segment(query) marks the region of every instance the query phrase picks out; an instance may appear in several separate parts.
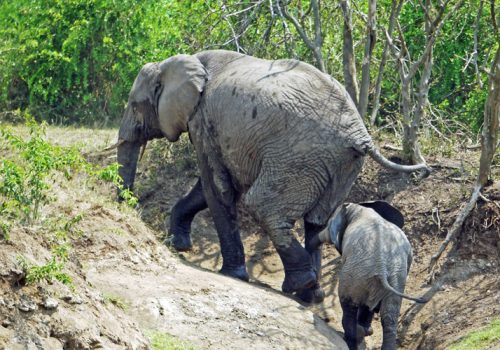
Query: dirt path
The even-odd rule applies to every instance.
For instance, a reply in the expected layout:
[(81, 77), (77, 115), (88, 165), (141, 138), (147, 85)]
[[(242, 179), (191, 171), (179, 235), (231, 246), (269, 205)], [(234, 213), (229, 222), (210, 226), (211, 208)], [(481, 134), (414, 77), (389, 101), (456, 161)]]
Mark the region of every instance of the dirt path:
[(126, 311), (139, 325), (141, 329), (165, 332), (187, 341), (202, 349), (324, 349), (347, 349), (341, 337), (322, 320), (296, 302), (274, 291), (213, 273), (188, 266), (175, 259), (165, 259), (162, 267), (149, 261), (147, 265), (104, 258), (94, 262), (88, 262), (92, 265), (87, 272), (87, 280), (103, 293), (120, 297), (127, 306)]

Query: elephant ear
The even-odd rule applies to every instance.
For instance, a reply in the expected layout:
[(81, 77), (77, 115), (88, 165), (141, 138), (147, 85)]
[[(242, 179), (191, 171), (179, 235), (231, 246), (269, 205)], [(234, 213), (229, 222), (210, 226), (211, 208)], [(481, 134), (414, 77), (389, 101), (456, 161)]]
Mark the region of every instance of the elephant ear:
[(342, 255), (342, 241), (345, 230), (347, 225), (346, 212), (346, 205), (341, 205), (334, 213), (331, 219), (329, 220), (327, 228), (329, 235), (330, 242), (333, 243), (338, 252)]
[(170, 142), (177, 141), (181, 133), (187, 131), (187, 125), (189, 118), (194, 112), (201, 98), (201, 94), (204, 88), (207, 77), (207, 73), (204, 66), (196, 57), (188, 55), (178, 55), (169, 58), (159, 64), (160, 74), (160, 85), (156, 94), (158, 97), (158, 113), (160, 128)]
[(370, 201), (366, 202), (359, 203), (359, 205), (370, 208), (374, 210), (381, 216), (386, 220), (394, 224), (400, 228), (404, 227), (404, 218), (401, 212), (397, 209), (385, 201)]

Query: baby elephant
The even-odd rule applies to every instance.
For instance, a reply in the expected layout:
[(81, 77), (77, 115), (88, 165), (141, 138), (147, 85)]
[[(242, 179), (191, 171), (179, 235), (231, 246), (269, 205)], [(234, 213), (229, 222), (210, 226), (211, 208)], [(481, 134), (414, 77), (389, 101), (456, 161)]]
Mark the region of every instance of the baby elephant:
[(412, 250), (409, 242), (401, 228), (404, 223), (403, 215), (396, 209), (386, 202), (380, 201), (374, 201), (357, 204), (345, 204), (338, 208), (329, 221), (326, 229), (309, 243), (315, 248), (324, 242), (333, 243), (338, 251), (342, 256), (342, 265), (339, 277), (339, 288), (338, 293), (343, 313), (342, 323), (344, 330), (345, 340), (350, 350), (357, 349), (358, 343), (358, 329), (364, 333), (360, 337), (372, 334), (371, 323), (374, 312), (380, 312), (383, 334), (383, 342), (382, 349), (396, 349), (397, 326), (402, 297), (424, 304), (427, 300), (411, 297), (403, 294), (408, 273), (412, 259)]

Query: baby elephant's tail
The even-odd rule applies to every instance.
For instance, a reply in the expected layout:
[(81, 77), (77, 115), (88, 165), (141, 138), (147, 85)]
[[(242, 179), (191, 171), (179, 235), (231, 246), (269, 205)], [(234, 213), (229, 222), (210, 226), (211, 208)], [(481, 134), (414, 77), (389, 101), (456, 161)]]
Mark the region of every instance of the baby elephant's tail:
[(382, 284), (384, 288), (401, 297), (410, 300), (414, 301), (418, 303), (427, 303), (429, 300), (423, 297), (419, 298), (410, 296), (402, 293), (393, 288), (388, 282), (387, 277), (388, 276), (382, 275), (384, 276), (379, 276)]

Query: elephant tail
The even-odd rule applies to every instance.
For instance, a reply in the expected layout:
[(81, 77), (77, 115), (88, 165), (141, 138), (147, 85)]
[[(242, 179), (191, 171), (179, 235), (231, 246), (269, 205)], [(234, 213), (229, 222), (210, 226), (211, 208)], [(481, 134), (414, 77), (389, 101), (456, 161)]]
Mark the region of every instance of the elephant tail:
[(386, 275), (382, 275), (384, 276), (379, 276), (381, 282), (384, 288), (389, 291), (403, 298), (414, 301), (418, 303), (427, 303), (429, 300), (423, 297), (417, 298), (419, 297), (413, 297), (400, 292), (393, 288), (389, 283)]
[(425, 163), (413, 165), (403, 165), (395, 163), (391, 161), (386, 158), (379, 152), (377, 148), (373, 146), (366, 151), (376, 162), (385, 167), (391, 169), (401, 172), (412, 172), (420, 170), (424, 170), (427, 177), (431, 173), (432, 169), (425, 164)]

